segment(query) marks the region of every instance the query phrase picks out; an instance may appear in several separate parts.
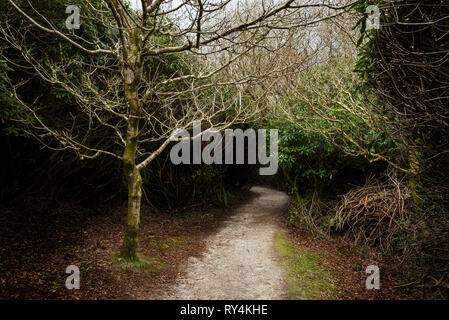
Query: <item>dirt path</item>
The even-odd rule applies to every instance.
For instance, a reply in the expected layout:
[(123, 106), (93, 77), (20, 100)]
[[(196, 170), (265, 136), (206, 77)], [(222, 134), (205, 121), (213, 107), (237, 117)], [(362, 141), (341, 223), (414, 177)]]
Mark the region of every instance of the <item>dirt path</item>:
[(187, 271), (164, 296), (158, 297), (162, 299), (283, 299), (287, 297), (284, 280), (284, 272), (278, 261), (273, 245), (273, 239), (275, 232), (283, 230), (279, 225), (278, 214), (281, 210), (285, 210), (289, 199), (285, 193), (263, 187), (252, 187), (250, 191), (258, 194), (253, 200), (235, 209), (237, 211), (224, 224), (223, 228), (207, 239), (208, 251), (199, 258), (190, 258), (188, 264), (182, 268)]

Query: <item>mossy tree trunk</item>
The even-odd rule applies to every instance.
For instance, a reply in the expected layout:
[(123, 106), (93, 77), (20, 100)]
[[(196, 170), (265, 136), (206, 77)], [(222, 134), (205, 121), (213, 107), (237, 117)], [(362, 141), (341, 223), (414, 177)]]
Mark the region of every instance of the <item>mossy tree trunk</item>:
[(140, 82), (142, 78), (142, 59), (139, 53), (140, 44), (138, 30), (130, 31), (130, 36), (129, 45), (126, 51), (122, 72), (124, 79), (124, 91), (128, 102), (129, 114), (127, 121), (126, 143), (123, 155), (123, 171), (128, 191), (128, 204), (126, 225), (123, 243), (120, 252), (120, 257), (126, 260), (131, 261), (138, 260), (138, 236), (140, 220), (140, 214), (142, 191), (142, 180), (139, 168), (137, 166), (137, 158), (139, 127), (139, 122), (142, 108), (138, 93)]
[(137, 168), (135, 163), (136, 151), (136, 142), (134, 140), (126, 146), (124, 157), (124, 173), (128, 190), (128, 204), (126, 226), (123, 243), (120, 252), (120, 257), (126, 260), (133, 261), (138, 260), (137, 251), (138, 253), (138, 235), (140, 220), (140, 214), (142, 191), (142, 180), (140, 172)]

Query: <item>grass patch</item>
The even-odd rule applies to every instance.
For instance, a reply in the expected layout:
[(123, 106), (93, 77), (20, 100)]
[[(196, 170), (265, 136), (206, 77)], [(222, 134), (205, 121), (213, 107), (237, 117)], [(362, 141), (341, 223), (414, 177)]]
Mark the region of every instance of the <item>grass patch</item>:
[(320, 265), (320, 261), (324, 258), (320, 253), (313, 253), (292, 245), (289, 241), (285, 234), (279, 231), (275, 235), (275, 248), (281, 259), (281, 263), (287, 269), (287, 282), (289, 286), (291, 299), (330, 299), (335, 298), (337, 291), (333, 285), (330, 272)]
[(120, 270), (125, 271), (135, 271), (148, 274), (150, 275), (154, 275), (158, 273), (163, 270), (166, 266), (163, 261), (158, 258), (154, 257), (150, 258), (145, 257), (139, 254), (138, 257), (139, 259), (135, 261), (126, 261), (119, 257), (118, 254), (114, 254), (112, 258), (113, 258), (113, 262)]

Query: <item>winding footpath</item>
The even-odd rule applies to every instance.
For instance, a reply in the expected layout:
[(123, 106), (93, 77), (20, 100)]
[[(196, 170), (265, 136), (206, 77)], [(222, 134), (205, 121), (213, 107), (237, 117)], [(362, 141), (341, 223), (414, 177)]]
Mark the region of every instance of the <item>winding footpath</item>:
[(251, 201), (236, 208), (234, 214), (227, 220), (219, 231), (207, 239), (208, 250), (205, 254), (198, 258), (191, 257), (184, 267), (185, 273), (160, 299), (179, 299), (194, 300), (201, 299), (210, 300), (221, 299), (225, 300), (232, 299), (285, 299), (287, 296), (284, 271), (280, 265), (274, 249), (274, 234), (282, 230), (279, 223), (279, 213), (286, 209), (289, 199), (285, 193), (267, 187), (252, 187), (251, 192), (256, 193), (256, 197)]

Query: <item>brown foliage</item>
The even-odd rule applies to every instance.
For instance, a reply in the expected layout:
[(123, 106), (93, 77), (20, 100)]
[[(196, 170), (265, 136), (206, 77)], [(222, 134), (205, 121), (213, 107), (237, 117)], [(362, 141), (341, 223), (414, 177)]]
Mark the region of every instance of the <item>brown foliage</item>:
[(411, 211), (410, 206), (411, 201), (409, 188), (403, 179), (399, 179), (395, 174), (390, 174), (387, 181), (383, 182), (369, 178), (364, 186), (359, 187), (352, 189), (343, 196), (341, 201), (336, 210), (337, 222), (336, 230), (346, 230), (345, 236), (359, 243), (365, 243), (371, 245), (378, 245), (384, 249), (389, 250), (397, 244), (404, 245), (400, 242), (405, 240), (405, 233), (410, 222)]

